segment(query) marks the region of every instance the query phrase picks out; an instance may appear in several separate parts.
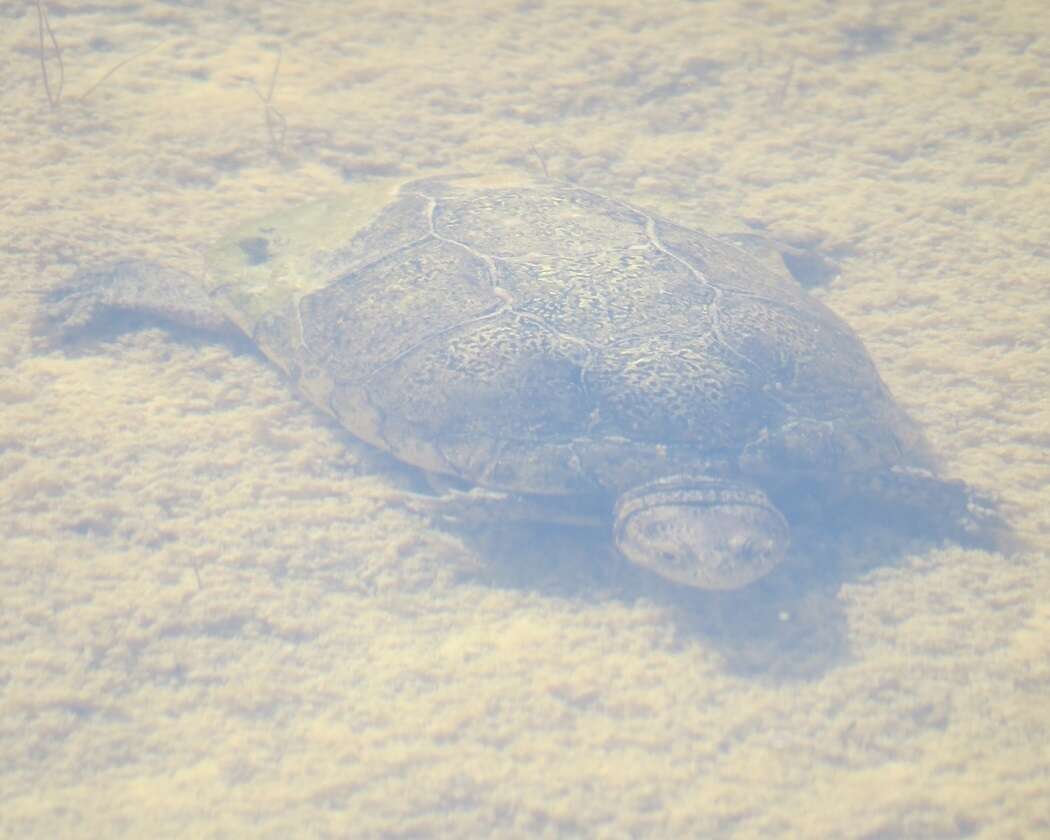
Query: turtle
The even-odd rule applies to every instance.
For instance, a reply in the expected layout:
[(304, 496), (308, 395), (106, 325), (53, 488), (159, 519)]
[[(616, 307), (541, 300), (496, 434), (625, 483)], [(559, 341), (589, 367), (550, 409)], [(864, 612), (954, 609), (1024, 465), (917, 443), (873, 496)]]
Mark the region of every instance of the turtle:
[(961, 541), (981, 542), (996, 528), (994, 505), (961, 482), (942, 479), (922, 432), (894, 400), (857, 334), (783, 269), (726, 237), (702, 232), (584, 186), (543, 179), (457, 175), (407, 180), (377, 180), (238, 228), (212, 248), (198, 277), (140, 259), (81, 268), (43, 302), (44, 329), (61, 342), (124, 313), (141, 313), (176, 327), (247, 336), (303, 396), (358, 438), (418, 470), (447, 479), (446, 489), (432, 498), (452, 510), (525, 510), (539, 519), (601, 522), (621, 557), (678, 585), (713, 590), (737, 590), (765, 577), (785, 559), (795, 522), (810, 521), (833, 528), (853, 514)]

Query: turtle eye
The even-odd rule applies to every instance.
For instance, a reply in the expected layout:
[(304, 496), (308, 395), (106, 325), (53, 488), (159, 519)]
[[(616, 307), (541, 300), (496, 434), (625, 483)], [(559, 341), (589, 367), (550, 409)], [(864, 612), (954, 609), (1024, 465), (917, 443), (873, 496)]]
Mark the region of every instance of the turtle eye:
[(687, 562), (681, 550), (663, 549), (658, 554), (659, 560), (663, 568), (669, 570), (683, 568)]

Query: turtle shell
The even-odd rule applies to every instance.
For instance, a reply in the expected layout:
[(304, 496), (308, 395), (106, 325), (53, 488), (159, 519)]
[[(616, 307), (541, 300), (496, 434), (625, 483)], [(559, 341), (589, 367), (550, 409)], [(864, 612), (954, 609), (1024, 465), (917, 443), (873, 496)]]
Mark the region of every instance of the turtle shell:
[(538, 494), (616, 494), (675, 473), (743, 476), (759, 485), (890, 467), (917, 446), (915, 429), (895, 405), (860, 341), (840, 319), (788, 277), (728, 242), (595, 192), (561, 182), (491, 183), (468, 177), (369, 187), (365, 194), (323, 201), (238, 231), (214, 250), (206, 283), (214, 300), (315, 401), (354, 434), (413, 465), (493, 488)]

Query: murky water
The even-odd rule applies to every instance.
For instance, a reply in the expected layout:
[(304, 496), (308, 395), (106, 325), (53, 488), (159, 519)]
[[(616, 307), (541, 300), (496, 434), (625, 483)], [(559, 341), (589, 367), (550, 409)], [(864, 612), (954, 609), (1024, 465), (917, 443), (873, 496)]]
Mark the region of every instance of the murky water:
[[(1033, 836), (1050, 831), (1046, 788), (1050, 674), (1050, 359), (1045, 172), (1050, 120), (1038, 96), (1049, 67), (1046, 17), (1037, 4), (791, 6), (715, 2), (647, 4), (510, 3), (402, 6), (332, 3), (189, 7), (159, 3), (124, 9), (45, 5), (65, 76), (45, 27), (43, 84), (36, 7), (1, 7), (0, 202), (0, 601), (4, 615), (0, 657), (0, 829), (13, 836), (188, 834), (650, 835)], [(859, 333), (897, 398), (922, 425), (948, 474), (997, 495), (1030, 549), (1013, 555), (859, 537), (799, 550), (789, 571), (728, 596), (685, 591), (626, 568), (590, 532), (511, 525), (480, 536), (434, 525), (397, 502), (420, 481), (313, 410), (246, 344), (148, 329), (108, 334), (63, 354), (30, 337), (37, 297), (83, 265), (131, 255), (196, 272), (206, 248), (231, 227), (377, 176), (545, 168), (552, 176), (607, 191), (691, 225), (727, 218), (835, 257), (842, 273), (816, 293)]]

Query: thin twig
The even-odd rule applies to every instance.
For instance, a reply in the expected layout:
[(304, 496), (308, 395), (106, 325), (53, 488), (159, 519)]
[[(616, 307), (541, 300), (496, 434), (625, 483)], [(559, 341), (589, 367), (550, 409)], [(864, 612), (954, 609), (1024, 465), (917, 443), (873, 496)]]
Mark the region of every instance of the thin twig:
[[(54, 109), (58, 107), (64, 85), (64, 65), (57, 39), (50, 25), (46, 9), (41, 0), (36, 0), (36, 5), (38, 16), (39, 54), (43, 80), (50, 107)], [(58, 81), (56, 89), (52, 91), (45, 55), (45, 32), (52, 45), (58, 65)]]
[(161, 46), (167, 41), (162, 41), (123, 60), (111, 68), (104, 74), (83, 93), (78, 96), (77, 100), (83, 102), (104, 82), (126, 64), (155, 50)]
[(262, 95), (254, 82), (250, 82), (253, 90), (264, 106), (264, 110), (267, 130), (273, 152), (278, 158), (282, 157), (287, 125), (285, 118), (272, 103), (282, 59), (282, 50), (279, 45), (276, 61), (271, 76), (266, 95)]
[(537, 159), (541, 167), (545, 177), (549, 179), (550, 177), (547, 164), (545, 158), (540, 153), (534, 144), (530, 144), (530, 149)]
[(270, 82), (265, 100), (268, 105), (271, 102), (275, 89), (281, 63), (282, 59), (282, 48), (278, 45), (277, 58), (271, 76)]
[(789, 92), (790, 87), (793, 81), (796, 68), (797, 58), (793, 57), (790, 64), (778, 89), (771, 98), (770, 103), (771, 107), (775, 110), (779, 110), (783, 108)]

